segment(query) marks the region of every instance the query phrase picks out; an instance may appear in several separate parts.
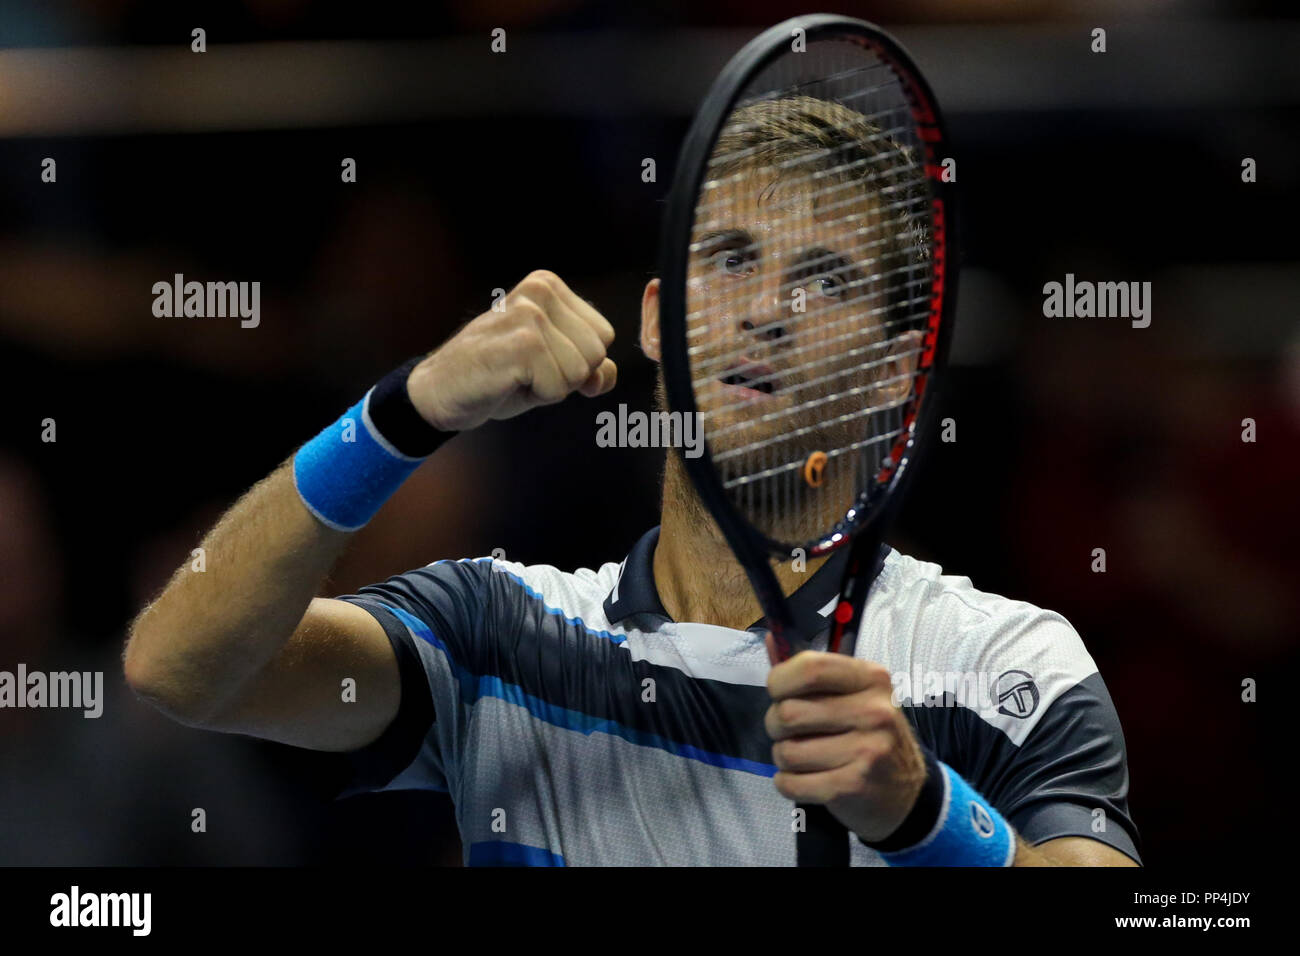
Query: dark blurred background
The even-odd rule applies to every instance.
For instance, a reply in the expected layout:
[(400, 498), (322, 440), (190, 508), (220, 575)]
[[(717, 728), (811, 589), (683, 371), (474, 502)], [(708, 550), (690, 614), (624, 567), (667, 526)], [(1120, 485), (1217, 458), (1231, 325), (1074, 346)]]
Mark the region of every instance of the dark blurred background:
[[(595, 414), (603, 408), (648, 406), (654, 371), (636, 345), (641, 286), (654, 274), (660, 212), (688, 118), (720, 65), (752, 34), (785, 17), (824, 8), (758, 0), (467, 0), (441, 5), (264, 0), (176, 5), (162, 0), (6, 1), (0, 17), (0, 669), (105, 670), (108, 701), (98, 721), (74, 711), (0, 710), (0, 864), (460, 863), (447, 798), (422, 792), (328, 799), (341, 771), (335, 758), (176, 726), (131, 697), (118, 663), (127, 625), (227, 506), (407, 356), (429, 350), (535, 267), (555, 270), (615, 323), (620, 386), (600, 401), (575, 400), (457, 438), (421, 469), (358, 537), (323, 593), (337, 595), (437, 559), (490, 554), (569, 569), (617, 561), (658, 515), (659, 452), (595, 447)], [(1300, 276), (1295, 221), (1300, 145), (1300, 24), (1289, 2), (900, 0), (826, 5), (890, 27), (929, 75), (957, 146), (964, 256), (953, 387), (945, 399), (958, 436), (926, 460), (893, 543), (985, 588), (1060, 611), (1078, 628), (1112, 691), (1130, 747), (1131, 804), (1149, 864), (1240, 863), (1265, 854), (1285, 727), (1240, 700), (1243, 679), (1267, 680), (1295, 661), (1300, 533)], [(1153, 282), (1153, 323), (1042, 317), (1042, 286), (1070, 272), (1082, 279)], [(153, 317), (153, 282), (188, 278), (262, 282), (261, 322)], [(207, 808), (208, 833), (190, 833), (190, 808)], [(1106, 28), (1108, 53), (1089, 52), (1093, 27)], [(340, 182), (342, 158), (357, 159), (358, 183)], [(207, 30), (208, 53), (190, 52), (192, 28)], [(57, 184), (40, 182), (43, 158), (57, 159)], [(494, 27), (507, 30), (507, 53), (489, 52)], [(1095, 547), (1107, 549), (1107, 573), (1089, 570)], [(1258, 182), (1242, 183), (1243, 158), (1257, 160)], [(41, 442), (43, 419), (57, 421), (57, 443)], [(642, 182), (642, 159), (656, 159), (657, 182)], [(1257, 421), (1258, 442), (1241, 442), (1246, 417)]]

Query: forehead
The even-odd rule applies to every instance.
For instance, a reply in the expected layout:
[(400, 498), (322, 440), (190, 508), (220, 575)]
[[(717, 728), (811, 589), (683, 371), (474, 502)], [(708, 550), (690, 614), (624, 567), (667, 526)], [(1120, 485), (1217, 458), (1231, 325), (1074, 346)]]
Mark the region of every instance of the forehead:
[(870, 225), (879, 221), (879, 201), (867, 186), (841, 175), (785, 170), (750, 166), (720, 174), (704, 184), (697, 205), (693, 234), (696, 241), (713, 233), (745, 233), (753, 243), (778, 249), (817, 245), (848, 249), (870, 240)]

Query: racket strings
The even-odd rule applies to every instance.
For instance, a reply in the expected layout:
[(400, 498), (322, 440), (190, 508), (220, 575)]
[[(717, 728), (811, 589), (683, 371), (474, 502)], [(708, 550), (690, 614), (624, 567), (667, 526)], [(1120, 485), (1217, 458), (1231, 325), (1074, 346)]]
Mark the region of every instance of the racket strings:
[[(844, 103), (855, 97), (863, 97), (882, 94), (897, 85), (897, 79), (891, 67), (877, 60), (873, 63), (845, 66), (842, 70), (826, 72), (803, 80), (788, 79), (783, 82), (778, 82), (761, 73), (751, 85), (755, 90), (770, 86), (770, 90), (753, 94), (753, 100), (757, 101), (818, 94), (840, 81), (856, 91), (842, 94), (838, 99)], [(878, 73), (883, 79), (873, 86), (859, 86), (863, 74)], [(778, 63), (775, 68), (769, 68), (769, 74), (778, 75), (783, 72), (783, 64)]]
[[(894, 363), (920, 355), (922, 347), (892, 351), (879, 358), (860, 363), (791, 385), (779, 384), (782, 396), (788, 397), (852, 373), (856, 371), (880, 369)], [(778, 417), (791, 415), (816, 406), (812, 404), (804, 404), (776, 411), (765, 412), (753, 420), (760, 422), (775, 421)], [(781, 376), (775, 373), (747, 377), (748, 388), (771, 382), (775, 388), (781, 381)], [(847, 350), (843, 357), (847, 361), (862, 353), (890, 348), (890, 343), (876, 343), (871, 345)], [(895, 384), (911, 376), (901, 374), (875, 379), (869, 387), (873, 389)], [(825, 363), (814, 361), (801, 366), (783, 367), (783, 374), (804, 369), (810, 370), (822, 367)], [(718, 416), (719, 410), (700, 412), (703, 422)], [(852, 333), (847, 333), (840, 338), (847, 339), (858, 338)], [(726, 434), (727, 428), (718, 428), (719, 434)]]
[[(786, 433), (750, 443), (743, 448), (718, 451), (714, 456), (715, 462), (722, 461), (751, 453), (756, 450), (799, 438), (817, 431), (828, 425), (847, 423), (861, 417), (875, 414), (899, 406), (899, 401), (850, 410), (833, 418), (820, 420), (817, 424), (800, 426)], [(846, 391), (846, 397), (859, 396), (870, 389), (858, 388)], [(829, 447), (821, 450), (828, 456), (834, 455), (836, 447)], [(801, 460), (794, 463), (795, 467), (802, 467), (805, 462)]]
[[(793, 373), (812, 372), (827, 365), (820, 357), (797, 365), (783, 364), (780, 371), (745, 376), (750, 388), (769, 383), (785, 397), (790, 397), (819, 383), (854, 371), (873, 372), (904, 360), (919, 356), (924, 348), (920, 345), (908, 348), (898, 348), (893, 340), (884, 340), (847, 348), (840, 352), (838, 358), (846, 367), (828, 373), (820, 379), (807, 379), (788, 383), (782, 380)], [(796, 412), (796, 407), (763, 412), (753, 420), (761, 422), (773, 421), (775, 417)], [(855, 328), (850, 329), (832, 339), (832, 344), (856, 342), (862, 338)], [(895, 383), (905, 375), (883, 378), (875, 377), (870, 385), (877, 388)], [(731, 406), (722, 406), (718, 408), (699, 412), (705, 422)], [(824, 350), (821, 342), (794, 350), (798, 352), (820, 352)], [(853, 361), (874, 352), (882, 353), (879, 357)], [(928, 298), (917, 297), (916, 303), (929, 302)]]
[[(921, 305), (914, 314), (909, 311), (900, 318), (886, 318), (880, 328), (885, 335), (890, 334), (890, 326), (914, 326), (924, 317), (929, 301), (930, 277), (911, 261), (891, 269), (879, 269), (887, 260), (899, 258), (892, 252), (879, 256), (869, 256), (851, 263), (855, 272), (870, 268), (877, 270), (854, 280), (837, 277), (840, 299), (852, 298), (858, 293), (874, 291), (886, 303), (842, 318), (822, 322), (816, 326), (817, 340), (804, 346), (782, 346), (782, 361), (788, 363), (792, 357), (818, 351), (860, 337), (853, 329), (839, 336), (827, 335), (843, 327), (856, 325), (862, 317), (886, 317)], [(694, 376), (697, 380), (727, 369), (734, 362), (733, 349), (719, 348), (708, 341), (694, 345), (694, 340), (711, 338), (715, 334), (709, 327), (714, 317), (725, 317), (735, 310), (731, 303), (724, 302), (694, 311), (693, 324), (686, 334)], [(802, 312), (782, 313), (769, 320), (752, 322), (748, 330), (754, 338), (761, 339), (773, 333), (788, 333), (787, 339), (798, 338), (800, 329), (822, 316), (841, 311), (843, 306), (833, 299)], [(795, 275), (775, 286), (773, 298), (779, 299), (827, 275), (819, 267), (841, 261), (840, 257), (833, 253), (801, 261)], [(801, 372), (816, 362), (783, 367), (785, 372)], [(742, 279), (735, 284), (742, 295), (751, 284)], [(757, 245), (728, 246), (725, 251), (737, 252)], [(776, 373), (755, 380), (759, 382), (774, 380), (780, 376)], [(883, 237), (870, 244), (878, 246), (889, 241)]]
[[(819, 346), (833, 345), (844, 338), (859, 337), (855, 329), (862, 319), (895, 314), (904, 306), (928, 302), (928, 294), (905, 300), (895, 299), (886, 304), (855, 312), (852, 316), (832, 319), (817, 326)], [(716, 346), (707, 342), (688, 346), (692, 358), (696, 363), (696, 378), (727, 367), (726, 354)], [(762, 338), (771, 333), (794, 326), (790, 336), (797, 335), (800, 327), (790, 318), (783, 317), (751, 325), (748, 330), (753, 337)], [(900, 293), (909, 289), (928, 289), (930, 280), (926, 277), (909, 276), (905, 281), (886, 287), (883, 292)], [(923, 312), (886, 320), (882, 325), (882, 333), (887, 334), (891, 326), (910, 327)], [(812, 312), (798, 313), (798, 321), (814, 319), (819, 315), (841, 310), (841, 306), (828, 304)], [(847, 325), (854, 326), (855, 331), (839, 339), (825, 335)], [(707, 337), (711, 331), (701, 328), (688, 335), (688, 339)], [(854, 287), (870, 288), (872, 279), (855, 280)], [(782, 353), (787, 357), (813, 348), (809, 345)], [(702, 311), (697, 317), (712, 318), (710, 312)]]
[[(793, 471), (800, 470), (804, 467), (804, 463), (787, 461), (770, 467), (732, 479), (724, 484), (725, 488), (734, 489), (750, 482), (757, 482)], [(897, 435), (899, 430), (872, 435), (868, 437), (841, 447), (831, 449), (826, 452), (828, 458), (835, 458), (876, 445), (887, 442)]]
[(866, 46), (832, 41), (808, 44), (807, 52), (782, 56), (749, 85), (718, 140), (698, 196), (688, 278), (687, 354), (706, 440), (723, 486), (747, 519), (774, 540), (799, 543), (819, 540), (856, 508), (892, 468), (892, 453), (910, 428), (924, 326), (932, 295), (930, 204), (926, 169), (914, 159), (924, 153), (899, 77)]
[[(856, 142), (844, 143), (837, 146), (811, 147), (802, 155), (763, 164), (781, 177), (781, 181), (811, 182), (834, 177), (844, 177), (860, 167), (887, 162), (896, 161), (896, 165), (884, 167), (884, 174), (901, 171), (909, 172), (915, 167), (911, 148), (897, 144), (897, 138), (907, 133), (907, 127), (897, 126), (869, 134)], [(761, 145), (730, 151), (711, 160), (709, 170), (713, 178), (702, 184), (702, 188), (715, 189), (726, 185), (751, 171), (753, 165), (766, 150)], [(893, 155), (886, 153), (873, 153), (849, 163), (841, 163), (828, 170), (825, 159), (837, 152), (847, 151), (860, 152), (868, 144), (882, 144), (897, 152)], [(789, 177), (789, 170), (806, 165), (813, 166), (813, 171), (803, 177)], [(762, 127), (754, 123), (740, 129), (750, 128), (756, 131)], [(870, 181), (865, 177), (858, 177), (855, 182)], [(874, 178), (886, 178), (885, 175), (872, 174)]]
[[(795, 406), (763, 414), (747, 421), (720, 426), (711, 432), (717, 438), (751, 427), (751, 423), (767, 424), (794, 416), (805, 417), (809, 411), (848, 398), (875, 393), (885, 386), (910, 382), (912, 375), (905, 373), (900, 373), (867, 385), (851, 387), (832, 396), (812, 399)], [(796, 426), (794, 430), (747, 443), (744, 447), (718, 451), (714, 456), (715, 461), (736, 457), (752, 449), (791, 440), (814, 431), (819, 425)], [(903, 397), (852, 411), (818, 424), (829, 424), (838, 423), (896, 406), (906, 399)], [(701, 420), (706, 422), (711, 418), (717, 418), (717, 413), (701, 413)], [(911, 350), (910, 355), (920, 355), (921, 348)], [(831, 379), (843, 376), (841, 372), (825, 377)]]
[[(908, 358), (919, 356), (923, 346), (891, 350), (893, 343), (888, 331), (891, 326), (911, 326), (924, 315), (930, 301), (928, 289), (903, 304), (918, 307), (916, 313), (883, 322), (886, 338), (856, 346), (851, 344), (861, 340), (860, 323), (863, 316), (881, 316), (898, 312), (897, 304), (879, 306), (866, 312), (820, 324), (818, 340), (802, 345), (789, 347), (783, 354), (780, 370), (746, 377), (751, 388), (768, 382), (775, 384), (794, 374), (825, 368), (828, 362), (820, 355), (828, 348), (836, 348), (835, 360), (845, 366), (820, 377), (800, 380), (780, 388), (782, 395), (789, 396), (852, 374), (882, 368)], [(761, 414), (753, 421), (766, 422), (797, 415), (807, 410), (848, 395), (856, 395), (905, 380), (911, 376), (902, 373), (889, 377), (875, 379), (870, 385), (807, 401), (791, 407)], [(694, 361), (697, 382), (708, 371), (723, 372), (732, 360), (731, 353), (724, 353), (719, 359)], [(723, 406), (699, 412), (703, 422), (727, 414), (734, 406)], [(719, 427), (712, 433), (719, 436), (745, 428), (745, 423)], [(791, 357), (813, 355), (808, 361), (790, 365)], [(907, 284), (920, 287), (928, 283), (918, 278)], [(872, 352), (883, 353), (877, 358), (859, 360)], [(695, 354), (703, 351), (704, 347), (694, 346), (689, 350)], [(845, 331), (826, 337), (823, 333), (841, 330)], [(763, 327), (758, 325), (753, 331), (760, 332)], [(800, 429), (799, 434), (806, 434), (808, 429)], [(782, 436), (777, 436), (770, 441), (780, 441)], [(797, 331), (789, 337), (799, 337)]]
[[(845, 178), (840, 170), (878, 161), (881, 157), (869, 157), (828, 172), (822, 171), (806, 177), (785, 177), (778, 174), (763, 192), (763, 201), (770, 215), (784, 213), (806, 203), (811, 196), (817, 198), (819, 213), (846, 206), (852, 207), (861, 202), (863, 189), (880, 181), (886, 184), (876, 190), (872, 217), (876, 229), (884, 229), (905, 225), (911, 228), (917, 224), (917, 211), (928, 208), (928, 197), (917, 192), (923, 178), (912, 164), (889, 168), (884, 172), (853, 178)], [(696, 229), (705, 232), (732, 218), (737, 207), (752, 205), (752, 201), (744, 198), (728, 198), (725, 193), (752, 178), (753, 170), (742, 169), (734, 173), (713, 179), (701, 186), (706, 196), (716, 192), (721, 198), (707, 199), (697, 204)], [(770, 191), (778, 186), (790, 193), (790, 199), (771, 201)], [(915, 254), (922, 256), (927, 248), (923, 235), (918, 234), (913, 244)], [(831, 184), (813, 190), (817, 180), (832, 178)], [(838, 192), (848, 197), (838, 202), (825, 203)], [(898, 192), (904, 196), (900, 201), (884, 202)], [(902, 210), (902, 215), (896, 219), (881, 215)], [(824, 155), (799, 160), (825, 162)], [(700, 243), (692, 243), (691, 252), (700, 252)], [(897, 175), (901, 171), (908, 173), (906, 179)], [(862, 213), (854, 213), (852, 218), (863, 218)]]
[[(906, 257), (908, 261), (893, 269), (872, 272), (860, 278), (842, 281), (841, 286), (845, 291), (860, 291), (884, 279), (900, 275), (908, 277), (900, 285), (912, 284), (919, 281), (929, 281), (927, 276), (916, 277), (916, 273), (921, 267), (910, 259), (907, 252), (888, 248), (889, 238), (884, 235), (879, 239), (864, 243), (865, 247), (886, 246), (884, 254), (877, 256), (868, 256), (851, 262), (855, 271), (881, 265), (890, 260)], [(794, 276), (775, 287), (776, 298), (783, 300), (787, 294), (808, 285), (810, 279), (822, 278), (833, 274), (820, 270), (820, 266), (834, 265), (841, 262), (841, 257), (833, 252), (819, 257), (801, 260)], [(691, 317), (699, 319), (725, 314), (730, 308), (730, 302), (721, 302), (715, 305), (697, 310)], [(743, 253), (757, 251), (762, 245), (756, 242), (725, 247), (717, 252)], [(710, 331), (706, 325), (696, 325), (687, 331), (688, 340), (706, 335)], [(873, 225), (852, 232), (847, 235), (863, 235), (882, 230), (879, 226)], [(761, 288), (759, 282), (746, 284)]]

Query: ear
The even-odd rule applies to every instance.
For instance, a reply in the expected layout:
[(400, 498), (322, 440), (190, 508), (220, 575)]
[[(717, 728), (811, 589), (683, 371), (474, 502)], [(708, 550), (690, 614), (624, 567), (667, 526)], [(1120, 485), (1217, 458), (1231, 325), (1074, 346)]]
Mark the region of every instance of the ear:
[(643, 352), (657, 363), (662, 360), (659, 317), (659, 300), (660, 278), (654, 278), (647, 283), (643, 292), (641, 307), (641, 323), (640, 342)]
[(885, 367), (887, 371), (885, 381), (881, 388), (888, 403), (904, 400), (909, 394), (913, 386), (913, 377), (915, 373), (924, 339), (924, 333), (918, 330), (914, 330), (899, 335), (891, 341), (887, 354), (890, 360)]

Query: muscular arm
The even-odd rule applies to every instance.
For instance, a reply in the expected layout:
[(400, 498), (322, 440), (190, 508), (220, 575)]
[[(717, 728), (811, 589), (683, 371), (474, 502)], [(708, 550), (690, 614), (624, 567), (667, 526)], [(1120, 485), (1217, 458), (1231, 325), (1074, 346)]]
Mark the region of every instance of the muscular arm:
[[(306, 510), (293, 485), (292, 462), (286, 462), (247, 492), (204, 538), (205, 570), (196, 572), (188, 562), (176, 571), (162, 594), (139, 614), (131, 629), (124, 660), (127, 680), (137, 693), (180, 722), (209, 729), (246, 733), (312, 749), (348, 751), (375, 739), (396, 713), (400, 695), (396, 657), (380, 625), (366, 612), (348, 603), (313, 597), (352, 535), (325, 527)], [(355, 703), (341, 704), (341, 681), (352, 676), (360, 688)]]
[[(376, 740), (398, 712), (401, 689), (397, 658), (380, 624), (362, 609), (346, 602), (316, 597), (329, 570), (351, 539), (351, 533), (330, 529), (309, 512), (296, 491), (291, 459), (247, 492), (204, 538), (205, 570), (197, 571), (188, 563), (177, 570), (163, 592), (133, 622), (124, 655), (125, 675), (132, 689), (175, 719), (193, 726), (262, 737), (305, 748), (336, 751), (354, 750)], [(532, 272), (506, 296), (504, 309), (486, 311), (413, 368), (404, 382), (408, 399), (425, 422), (444, 432), (458, 432), (562, 400), (575, 391), (592, 398), (613, 388), (618, 370), (605, 353), (615, 334), (608, 321), (552, 273)], [(343, 701), (343, 680), (356, 681), (356, 696)]]

